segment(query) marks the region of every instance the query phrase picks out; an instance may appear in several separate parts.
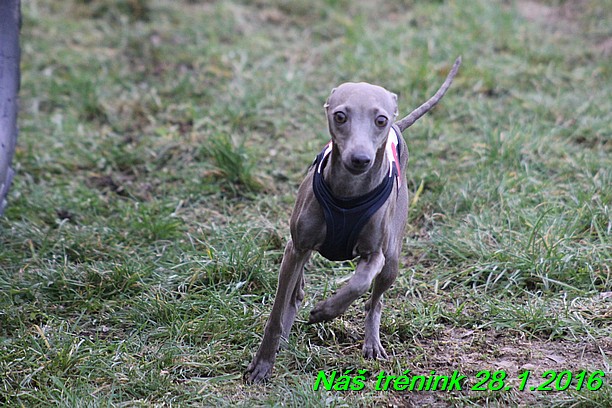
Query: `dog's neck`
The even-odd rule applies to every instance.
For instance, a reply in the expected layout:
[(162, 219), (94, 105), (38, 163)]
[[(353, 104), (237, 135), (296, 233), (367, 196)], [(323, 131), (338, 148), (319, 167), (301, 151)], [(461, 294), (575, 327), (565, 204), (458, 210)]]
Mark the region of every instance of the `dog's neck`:
[(361, 174), (356, 175), (352, 173), (342, 164), (340, 154), (336, 145), (334, 144), (330, 155), (328, 164), (323, 170), (323, 176), (326, 183), (335, 197), (350, 198), (361, 196), (373, 190), (382, 182), (384, 178), (389, 176), (389, 163), (386, 158), (385, 153), (385, 144), (377, 151), (374, 163), (369, 170)]

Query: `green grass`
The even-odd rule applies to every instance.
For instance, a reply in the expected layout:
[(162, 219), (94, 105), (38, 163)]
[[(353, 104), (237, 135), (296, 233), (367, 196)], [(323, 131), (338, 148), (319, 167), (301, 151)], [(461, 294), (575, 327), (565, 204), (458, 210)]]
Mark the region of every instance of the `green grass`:
[[(343, 0), (173, 1), (42, 1), (23, 2), (20, 134), (15, 160), (17, 171), (5, 215), (0, 221), (0, 405), (89, 407), (190, 406), (515, 406), (606, 407), (612, 405), (611, 369), (612, 331), (612, 115), (612, 76), (609, 49), (611, 10), (603, 1), (540, 1), (547, 13), (534, 19), (519, 12), (524, 2), (464, 1), (347, 1)], [(360, 353), (363, 336), (363, 299), (333, 323), (304, 325), (312, 305), (338, 288), (355, 265), (332, 263), (316, 255), (307, 267), (306, 299), (286, 348), (280, 352), (270, 384), (247, 386), (241, 377), (258, 345), (272, 302), (296, 189), (312, 159), (328, 139), (322, 106), (331, 89), (344, 81), (370, 81), (399, 94), (400, 114), (406, 114), (436, 91), (457, 55), (464, 57), (460, 73), (441, 104), (404, 134), (410, 149), (408, 181), (412, 197), (400, 276), (386, 297), (380, 336), (391, 357), (388, 361), (364, 361)], [(597, 391), (490, 391), (416, 392), (374, 390), (374, 379), (381, 370), (398, 375), (408, 369), (415, 374), (462, 372), (473, 384), (479, 370), (504, 370), (515, 387), (520, 373), (528, 369), (538, 385), (545, 370), (605, 371), (605, 385)], [(312, 390), (318, 372), (369, 370), (367, 385), (362, 391)]]

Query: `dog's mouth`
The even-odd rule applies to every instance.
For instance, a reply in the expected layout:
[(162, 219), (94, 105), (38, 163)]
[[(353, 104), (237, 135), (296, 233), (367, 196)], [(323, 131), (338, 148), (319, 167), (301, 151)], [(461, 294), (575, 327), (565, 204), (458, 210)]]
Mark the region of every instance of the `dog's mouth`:
[(344, 167), (353, 175), (360, 175), (365, 173), (370, 169), (370, 165), (360, 165), (356, 166), (351, 164), (343, 163)]

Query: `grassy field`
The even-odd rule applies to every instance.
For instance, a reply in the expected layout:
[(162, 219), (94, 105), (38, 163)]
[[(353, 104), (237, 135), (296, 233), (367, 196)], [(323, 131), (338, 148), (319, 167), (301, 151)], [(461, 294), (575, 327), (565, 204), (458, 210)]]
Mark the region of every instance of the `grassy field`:
[[(285, 0), (172, 1), (155, 0), (23, 0), (20, 136), (14, 162), (17, 172), (4, 218), (0, 218), (0, 405), (90, 407), (209, 406), (433, 406), (612, 407), (612, 5), (609, 0), (549, 1)], [(404, 134), (410, 149), (408, 181), (412, 199), (400, 275), (386, 297), (380, 336), (391, 358), (387, 362), (362, 359), (363, 298), (342, 317), (326, 324), (305, 325), (311, 307), (339, 287), (354, 268), (354, 263), (332, 263), (316, 255), (307, 267), (306, 299), (286, 348), (280, 352), (270, 383), (249, 387), (241, 378), (260, 340), (271, 306), (296, 189), (309, 164), (328, 139), (322, 106), (331, 88), (345, 81), (370, 81), (398, 93), (401, 117), (435, 92), (458, 54), (464, 58), (460, 73), (441, 104)], [(407, 370), (412, 374), (466, 375), (461, 392), (375, 390), (378, 372), (400, 375)], [(369, 371), (363, 390), (313, 390), (318, 373)], [(551, 384), (553, 391), (517, 390), (527, 371), (530, 387), (542, 384), (546, 370), (569, 371), (575, 377), (566, 390), (556, 391), (566, 380)], [(508, 390), (470, 390), (482, 370), (505, 371)], [(606, 374), (598, 390), (580, 389), (576, 378), (581, 371)]]

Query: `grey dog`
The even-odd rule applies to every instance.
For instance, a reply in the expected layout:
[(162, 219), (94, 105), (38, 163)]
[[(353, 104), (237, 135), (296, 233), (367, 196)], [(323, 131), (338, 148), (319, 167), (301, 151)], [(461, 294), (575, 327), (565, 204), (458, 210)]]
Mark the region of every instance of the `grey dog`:
[(313, 250), (331, 260), (347, 260), (359, 257), (355, 272), (349, 281), (332, 296), (318, 303), (310, 312), (309, 323), (328, 321), (344, 313), (352, 303), (373, 285), (370, 297), (366, 303), (365, 334), (363, 353), (366, 358), (388, 358), (380, 340), (379, 330), (382, 307), (382, 295), (393, 283), (398, 273), (399, 261), (408, 209), (408, 193), (405, 173), (408, 156), (407, 146), (401, 133), (437, 104), (449, 88), (461, 62), (460, 56), (455, 62), (445, 81), (435, 95), (400, 121), (393, 123), (397, 115), (397, 96), (381, 87), (365, 83), (345, 83), (333, 90), (325, 105), (331, 141), (317, 157), (299, 188), (290, 222), (291, 240), (287, 243), (281, 265), (275, 299), (260, 347), (247, 369), (247, 381), (260, 382), (268, 378), (272, 370), (281, 338), (287, 339), (304, 295), (304, 282), (303, 269)]

